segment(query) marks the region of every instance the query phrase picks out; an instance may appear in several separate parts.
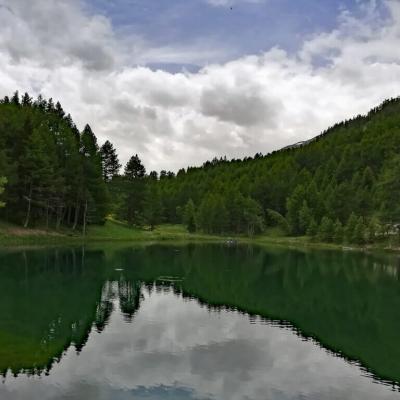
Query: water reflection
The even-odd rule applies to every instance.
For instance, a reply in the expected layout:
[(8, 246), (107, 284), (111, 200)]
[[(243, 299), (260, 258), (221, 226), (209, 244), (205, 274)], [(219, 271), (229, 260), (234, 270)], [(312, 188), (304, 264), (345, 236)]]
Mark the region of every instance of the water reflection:
[(225, 248), (220, 246), (189, 246), (178, 249), (162, 246), (145, 248), (111, 248), (100, 251), (75, 249), (1, 253), (0, 286), (0, 366), (6, 381), (0, 388), (0, 399), (104, 398), (127, 399), (263, 399), (400, 398), (399, 393), (391, 390), (393, 383), (399, 381), (400, 373), (398, 345), (400, 292), (396, 258), (378, 257), (355, 254), (286, 251), (274, 249)]

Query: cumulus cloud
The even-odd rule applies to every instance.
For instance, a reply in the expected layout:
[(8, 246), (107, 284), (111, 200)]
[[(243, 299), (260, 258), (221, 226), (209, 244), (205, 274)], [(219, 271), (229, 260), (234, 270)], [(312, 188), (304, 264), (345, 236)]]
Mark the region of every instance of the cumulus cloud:
[[(366, 111), (386, 98), (400, 95), (400, 53), (395, 51), (400, 46), (400, 2), (387, 0), (383, 4), (387, 12), (382, 15), (377, 4), (371, 2), (361, 7), (357, 16), (343, 10), (335, 30), (309, 37), (295, 54), (289, 54), (278, 47), (261, 54), (243, 57), (224, 63), (207, 65), (195, 73), (183, 72), (174, 74), (141, 66), (145, 59), (161, 63), (166, 56), (165, 49), (152, 48), (139, 37), (119, 37), (106, 17), (86, 13), (83, 3), (76, 0), (68, 1), (38, 0), (34, 2), (3, 0), (0, 10), (0, 97), (17, 89), (58, 99), (81, 127), (88, 121), (102, 142), (109, 139), (115, 144), (124, 163), (132, 153), (139, 153), (148, 169), (176, 169), (200, 163), (215, 156), (240, 157), (258, 152), (264, 153), (315, 135), (333, 123)], [(203, 47), (199, 51), (169, 48), (167, 54), (179, 54), (179, 59), (189, 63), (204, 53), (211, 57), (214, 50)]]

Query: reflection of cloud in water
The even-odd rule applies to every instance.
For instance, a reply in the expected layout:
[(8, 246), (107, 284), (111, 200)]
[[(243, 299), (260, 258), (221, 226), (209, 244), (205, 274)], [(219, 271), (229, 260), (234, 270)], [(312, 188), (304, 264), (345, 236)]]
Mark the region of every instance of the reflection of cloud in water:
[[(60, 364), (55, 365), (49, 377), (7, 377), (6, 383), (0, 386), (0, 398), (6, 400), (16, 399), (14, 390), (18, 389), (18, 399), (101, 399), (232, 399), (325, 399), (399, 399), (400, 395), (389, 388), (375, 383), (357, 367), (328, 353), (310, 341), (304, 341), (290, 331), (276, 326), (249, 322), (248, 317), (235, 312), (210, 312), (195, 301), (188, 300), (167, 291), (144, 291), (140, 309), (136, 313), (131, 324), (127, 323), (123, 314), (114, 312), (110, 317), (108, 325), (102, 333), (93, 331), (80, 356), (70, 349)], [(116, 297), (113, 302), (120, 301)]]

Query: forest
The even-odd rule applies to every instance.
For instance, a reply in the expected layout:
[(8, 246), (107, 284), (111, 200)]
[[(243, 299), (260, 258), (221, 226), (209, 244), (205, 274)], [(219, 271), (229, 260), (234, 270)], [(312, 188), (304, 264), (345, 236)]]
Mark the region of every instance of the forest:
[(134, 153), (122, 170), (116, 150), (110, 140), (100, 145), (91, 127), (87, 124), (81, 132), (59, 103), (41, 96), (36, 99), (15, 92), (13, 96), (2, 99), (0, 105), (0, 219), (18, 224), (26, 228), (39, 226), (54, 229), (68, 229), (85, 234), (89, 224), (103, 224), (109, 216), (133, 226), (149, 230), (162, 223), (184, 224), (189, 232), (254, 236), (274, 228), (283, 235), (309, 236), (323, 242), (350, 243), (365, 244), (400, 231), (400, 98), (389, 99), (365, 115), (338, 123), (303, 145), (293, 146), (264, 155), (260, 152), (253, 157), (229, 160), (225, 157), (206, 162), (200, 167), (190, 167), (174, 172), (164, 170), (147, 172), (138, 155)]

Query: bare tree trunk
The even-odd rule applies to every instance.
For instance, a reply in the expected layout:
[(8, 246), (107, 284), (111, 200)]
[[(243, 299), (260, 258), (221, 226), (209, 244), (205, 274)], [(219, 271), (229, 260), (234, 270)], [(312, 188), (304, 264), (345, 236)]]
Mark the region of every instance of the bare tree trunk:
[(75, 230), (77, 225), (79, 216), (80, 206), (78, 202), (78, 201), (76, 202), (75, 211), (74, 221), (73, 225), (72, 230)]
[(57, 216), (56, 229), (58, 230), (60, 227), (61, 223), (64, 218), (65, 214), (65, 209), (62, 205), (57, 208)]
[(71, 205), (68, 205), (67, 223), (68, 227), (69, 226), (71, 225), (72, 209)]
[(26, 198), (28, 202), (28, 205), (26, 217), (24, 224), (24, 228), (27, 228), (29, 223), (30, 216), (31, 210), (31, 206), (32, 188), (32, 183), (30, 183), (30, 186), (29, 197)]
[(46, 210), (46, 230), (50, 229), (49, 228), (49, 201), (47, 201)]
[(84, 211), (83, 228), (83, 236), (86, 236), (86, 222), (87, 214), (88, 202), (86, 198)]

